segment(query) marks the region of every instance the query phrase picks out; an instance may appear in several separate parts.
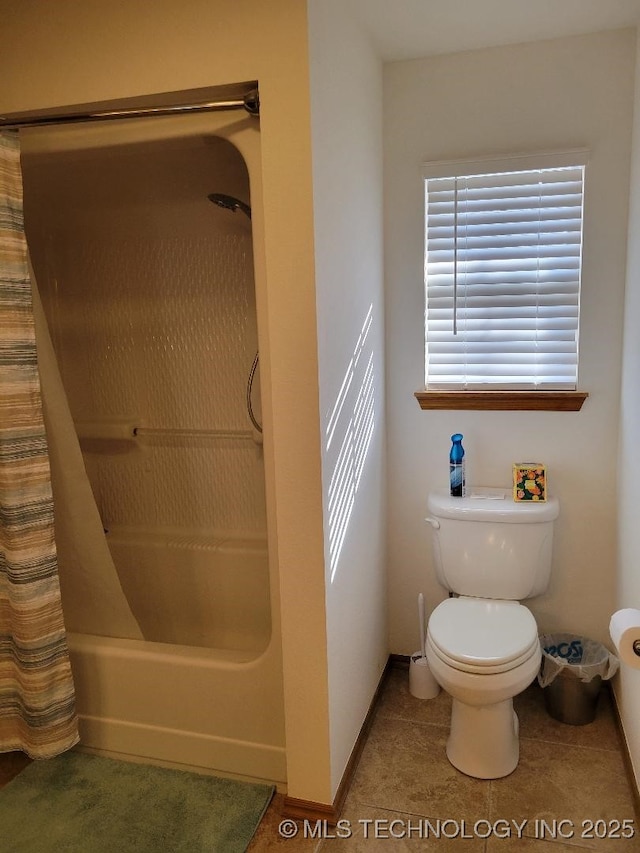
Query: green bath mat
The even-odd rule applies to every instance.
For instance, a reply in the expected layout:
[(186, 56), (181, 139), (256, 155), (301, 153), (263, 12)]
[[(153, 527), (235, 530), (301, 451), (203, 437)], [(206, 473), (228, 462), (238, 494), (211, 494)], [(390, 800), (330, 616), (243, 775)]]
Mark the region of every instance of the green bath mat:
[(75, 752), (69, 752), (53, 759), (35, 761), (0, 791), (0, 848), (3, 853), (244, 853), (273, 794), (273, 788), (267, 785), (245, 783), (182, 771), (126, 762)]

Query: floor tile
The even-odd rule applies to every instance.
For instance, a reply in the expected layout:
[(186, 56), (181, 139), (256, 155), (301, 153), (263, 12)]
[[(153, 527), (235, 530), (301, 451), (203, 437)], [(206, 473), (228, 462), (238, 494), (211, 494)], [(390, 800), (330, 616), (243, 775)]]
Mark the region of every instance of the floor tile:
[(282, 811), (284, 795), (276, 793), (273, 798), (258, 829), (247, 849), (247, 853), (271, 853), (271, 851), (279, 851), (283, 853), (316, 853), (320, 846), (322, 840), (310, 832), (305, 832), (303, 821), (288, 821), (282, 827), (287, 830), (285, 834), (280, 834), (279, 827), (283, 820)]
[(610, 839), (589, 838), (585, 832), (588, 827), (583, 821), (610, 821), (635, 820), (634, 805), (622, 756), (618, 752), (539, 741), (522, 738), (520, 744), (520, 763), (512, 775), (491, 783), (491, 819), (527, 820), (526, 836), (540, 838), (542, 834), (540, 821), (545, 820), (550, 827), (561, 827), (562, 835), (558, 840), (587, 848), (605, 851), (630, 850), (630, 842), (625, 839)]
[(441, 853), (484, 853), (484, 840), (477, 837), (462, 837), (468, 834), (459, 821), (438, 822), (407, 813), (363, 806), (350, 796), (347, 802), (339, 824), (334, 828), (335, 838), (327, 838), (320, 848), (321, 853), (377, 853), (382, 850), (391, 853), (412, 853), (420, 851), (431, 851)]
[(579, 746), (619, 751), (621, 747), (610, 691), (607, 687), (603, 688), (598, 703), (595, 721), (581, 726), (567, 725), (552, 718), (546, 711), (543, 690), (535, 683), (514, 700), (514, 705), (520, 721), (520, 736), (530, 738)]
[(352, 800), (362, 805), (399, 811), (422, 816), (444, 819), (469, 820), (487, 816), (489, 789), (485, 782), (462, 775), (446, 759), (445, 748), (448, 730), (443, 727), (377, 717), (373, 724), (351, 787)]
[[(580, 848), (560, 841), (550, 841), (527, 839), (526, 837), (518, 838), (515, 836), (510, 838), (501, 838), (495, 837), (489, 838), (487, 842), (486, 853), (580, 853)], [(633, 853), (634, 849), (630, 847), (627, 853)]]
[(442, 690), (435, 698), (428, 700), (418, 699), (409, 692), (409, 673), (407, 667), (393, 667), (389, 671), (378, 701), (377, 715), (382, 716), (449, 727), (451, 712), (451, 697)]

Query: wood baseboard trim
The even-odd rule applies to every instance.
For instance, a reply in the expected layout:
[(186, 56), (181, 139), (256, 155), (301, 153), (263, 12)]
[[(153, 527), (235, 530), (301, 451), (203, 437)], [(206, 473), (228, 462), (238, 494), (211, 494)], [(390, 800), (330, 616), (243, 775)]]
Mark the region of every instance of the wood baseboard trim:
[(328, 825), (335, 825), (339, 818), (340, 808), (335, 800), (333, 804), (327, 804), (290, 797), (287, 795), (284, 799), (282, 810), (282, 816), (296, 820), (308, 820), (314, 822), (321, 820), (326, 821)]
[(329, 804), (305, 800), (285, 795), (282, 811), (283, 817), (299, 820), (308, 820), (313, 821), (326, 820), (328, 825), (335, 825), (339, 819), (352, 780), (373, 721), (376, 706), (389, 669), (393, 666), (395, 658), (404, 658), (404, 656), (390, 655), (381, 676), (366, 716), (351, 753), (333, 802)]

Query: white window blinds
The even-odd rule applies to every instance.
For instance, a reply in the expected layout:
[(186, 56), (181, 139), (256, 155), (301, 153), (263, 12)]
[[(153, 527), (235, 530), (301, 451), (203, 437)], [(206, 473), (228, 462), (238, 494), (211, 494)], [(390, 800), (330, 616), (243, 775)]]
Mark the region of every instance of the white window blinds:
[(434, 177), (425, 177), (426, 207), (425, 271), (426, 292), (426, 382), (428, 388), (553, 389), (575, 389), (577, 380), (579, 303), (581, 263), (584, 162), (556, 167), (523, 168), (513, 159), (510, 170), (487, 169), (474, 174), (459, 170), (442, 175), (444, 164), (439, 164)]

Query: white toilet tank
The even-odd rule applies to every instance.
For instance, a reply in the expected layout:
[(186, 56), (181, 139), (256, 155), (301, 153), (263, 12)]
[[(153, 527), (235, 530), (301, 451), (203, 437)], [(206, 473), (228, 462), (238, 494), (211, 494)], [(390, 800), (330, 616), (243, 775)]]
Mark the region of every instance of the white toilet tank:
[(470, 495), (464, 498), (452, 497), (445, 491), (430, 493), (428, 497), (429, 521), (433, 528), (433, 550), (438, 581), (447, 589), (460, 595), (518, 601), (540, 594), (547, 588), (551, 569), (553, 523), (559, 512), (559, 503), (554, 497), (542, 502), (515, 502), (508, 490), (483, 488), (470, 491)]

